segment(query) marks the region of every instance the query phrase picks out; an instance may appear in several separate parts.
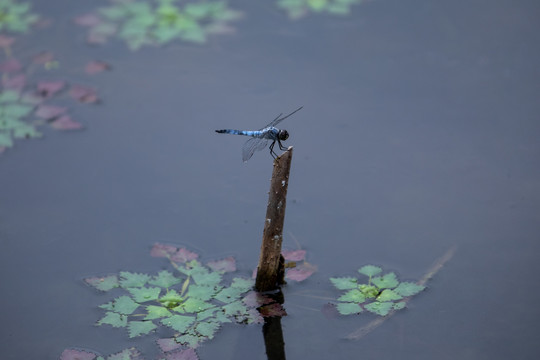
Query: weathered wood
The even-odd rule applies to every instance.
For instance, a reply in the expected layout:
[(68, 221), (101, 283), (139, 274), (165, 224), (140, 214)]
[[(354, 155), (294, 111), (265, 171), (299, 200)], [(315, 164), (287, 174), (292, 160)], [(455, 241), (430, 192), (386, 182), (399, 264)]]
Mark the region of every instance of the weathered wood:
[(280, 260), (282, 241), (282, 237), (286, 204), (286, 200), (292, 156), (293, 148), (289, 147), (281, 156), (274, 160), (274, 165), (270, 188), (262, 242), (255, 287), (257, 291), (268, 291), (277, 289), (282, 282), (282, 275), (284, 270), (280, 268)]

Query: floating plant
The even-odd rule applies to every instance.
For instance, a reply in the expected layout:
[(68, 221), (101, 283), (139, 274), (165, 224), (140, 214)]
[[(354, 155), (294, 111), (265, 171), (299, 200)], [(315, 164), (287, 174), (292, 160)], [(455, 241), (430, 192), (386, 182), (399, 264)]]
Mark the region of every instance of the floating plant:
[(329, 278), (337, 289), (347, 291), (343, 295), (339, 297), (336, 306), (338, 312), (343, 315), (357, 314), (363, 311), (364, 309), (381, 316), (386, 316), (393, 310), (403, 309), (406, 305), (405, 298), (415, 295), (426, 288), (425, 286), (410, 282), (399, 282), (395, 273), (391, 272), (384, 275), (376, 276), (382, 272), (382, 268), (372, 265), (366, 265), (359, 269), (358, 272), (368, 277), (367, 283), (360, 283), (358, 279), (354, 277), (345, 277)]
[(297, 19), (306, 15), (310, 12), (321, 13), (325, 12), (328, 13), (340, 15), (345, 15), (350, 13), (350, 6), (361, 3), (366, 0), (278, 0), (277, 5), (286, 11), (290, 18)]
[(38, 16), (30, 12), (31, 5), (28, 3), (23, 3), (13, 0), (0, 0), (0, 31), (6, 31), (16, 33), (20, 33), (27, 32), (31, 25), (32, 25), (38, 21)]
[(88, 43), (98, 44), (107, 42), (109, 38), (116, 36), (125, 41), (130, 49), (136, 50), (145, 45), (163, 45), (178, 39), (191, 42), (200, 43), (206, 42), (208, 35), (214, 33), (230, 33), (233, 29), (227, 24), (239, 18), (241, 13), (228, 8), (225, 1), (192, 1), (181, 4), (176, 0), (111, 0), (110, 6), (100, 8), (95, 12), (78, 17), (74, 20), (78, 24), (89, 28), (87, 38)]
[(254, 280), (235, 276), (227, 285), (224, 280), (225, 274), (236, 271), (235, 261), (232, 257), (203, 264), (198, 259), (198, 255), (186, 249), (156, 243), (151, 252), (151, 256), (168, 258), (175, 272), (164, 270), (155, 275), (121, 271), (118, 275), (86, 278), (85, 282), (101, 291), (122, 290), (123, 294), (100, 306), (105, 312), (104, 316), (98, 321), (96, 325), (107, 325), (126, 329), (130, 338), (148, 334), (162, 325), (175, 331), (172, 337), (160, 339), (156, 342), (164, 352), (173, 351), (180, 349), (196, 348), (204, 341), (213, 338), (215, 334), (224, 323), (235, 323), (246, 324), (263, 322), (263, 316), (286, 316), (284, 309), (270, 298), (252, 291)]
[(38, 67), (43, 67), (46, 71), (58, 67), (58, 61), (54, 60), (54, 55), (48, 52), (40, 53), (31, 60), (27, 66), (11, 55), (10, 46), (16, 39), (5, 36), (0, 36), (0, 46), (4, 48), (6, 55), (5, 61), (0, 63), (0, 70), (2, 74), (0, 92), (0, 153), (14, 145), (14, 139), (31, 138), (37, 138), (43, 135), (37, 128), (47, 125), (56, 130), (74, 130), (81, 129), (83, 125), (71, 118), (66, 107), (57, 106), (51, 103), (66, 93), (72, 98), (82, 103), (94, 103), (98, 101), (98, 96), (94, 89), (84, 86), (74, 84), (70, 86), (63, 80), (50, 80), (33, 82), (30, 77)]
[[(138, 350), (134, 348), (129, 348), (117, 353), (107, 356), (102, 356), (90, 351), (78, 349), (65, 349), (60, 356), (60, 360), (143, 360), (142, 356)], [(198, 358), (192, 358), (195, 360)]]

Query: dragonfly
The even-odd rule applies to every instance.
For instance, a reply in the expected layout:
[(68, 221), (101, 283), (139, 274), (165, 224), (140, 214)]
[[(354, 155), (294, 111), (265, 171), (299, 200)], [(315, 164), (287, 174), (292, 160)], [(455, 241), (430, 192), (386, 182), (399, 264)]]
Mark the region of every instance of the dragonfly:
[(228, 129), (214, 130), (218, 133), (224, 133), (228, 134), (250, 136), (251, 138), (243, 145), (242, 154), (243, 161), (247, 162), (253, 155), (257, 151), (264, 149), (271, 140), (271, 143), (269, 147), (271, 156), (276, 159), (277, 155), (273, 148), (277, 142), (281, 151), (288, 149), (282, 145), (282, 141), (288, 140), (289, 134), (286, 130), (276, 128), (277, 125), (303, 108), (302, 106), (289, 114), (284, 116), (283, 117), (281, 112), (277, 117), (264, 127), (256, 131)]

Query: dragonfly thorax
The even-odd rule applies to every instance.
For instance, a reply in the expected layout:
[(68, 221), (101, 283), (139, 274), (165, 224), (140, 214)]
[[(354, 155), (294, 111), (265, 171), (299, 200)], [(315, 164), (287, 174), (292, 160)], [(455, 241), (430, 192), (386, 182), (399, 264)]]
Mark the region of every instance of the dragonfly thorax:
[(285, 130), (279, 130), (278, 135), (279, 140), (287, 140), (289, 136), (288, 132)]

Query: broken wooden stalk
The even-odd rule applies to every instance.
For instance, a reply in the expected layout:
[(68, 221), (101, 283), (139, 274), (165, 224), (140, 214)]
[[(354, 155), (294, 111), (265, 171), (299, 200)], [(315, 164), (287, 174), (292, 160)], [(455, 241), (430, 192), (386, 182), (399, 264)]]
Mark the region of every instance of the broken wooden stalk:
[(281, 255), (282, 238), (286, 204), (286, 199), (293, 148), (289, 147), (283, 154), (274, 160), (269, 196), (263, 234), (260, 256), (258, 266), (255, 286), (256, 290), (261, 292), (274, 290), (284, 283), (284, 261)]

